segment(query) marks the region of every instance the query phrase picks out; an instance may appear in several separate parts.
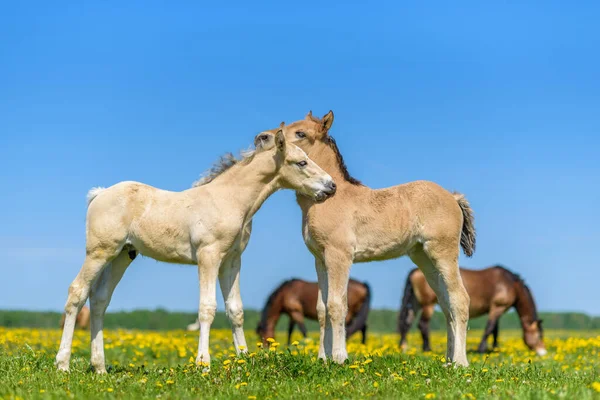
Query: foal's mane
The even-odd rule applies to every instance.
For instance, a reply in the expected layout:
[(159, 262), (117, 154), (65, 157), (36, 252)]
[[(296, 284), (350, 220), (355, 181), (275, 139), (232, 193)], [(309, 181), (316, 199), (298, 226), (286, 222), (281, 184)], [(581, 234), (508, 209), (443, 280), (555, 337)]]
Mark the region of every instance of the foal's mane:
[(350, 183), (354, 185), (362, 186), (362, 183), (357, 179), (351, 176), (344, 161), (343, 157), (338, 147), (334, 138), (329, 135), (326, 139), (326, 143), (334, 152), (336, 156), (337, 162), (345, 180)]
[(223, 155), (214, 163), (210, 170), (206, 171), (201, 177), (201, 178), (192, 183), (192, 187), (196, 187), (205, 185), (211, 182), (226, 171), (233, 167), (235, 165), (245, 165), (251, 162), (257, 152), (263, 149), (260, 142), (255, 149), (245, 150), (241, 152), (241, 158), (237, 158), (230, 152)]
[[(357, 179), (351, 176), (344, 161), (343, 157), (336, 143), (335, 139), (331, 136), (327, 135), (324, 139), (324, 141), (334, 152), (336, 156), (337, 162), (345, 180), (353, 185), (357, 185), (362, 186), (363, 184)], [(310, 119), (311, 121), (316, 123), (319, 127), (323, 127), (323, 123), (322, 119), (314, 116), (310, 113), (306, 118)], [(323, 130), (323, 128), (320, 129)]]

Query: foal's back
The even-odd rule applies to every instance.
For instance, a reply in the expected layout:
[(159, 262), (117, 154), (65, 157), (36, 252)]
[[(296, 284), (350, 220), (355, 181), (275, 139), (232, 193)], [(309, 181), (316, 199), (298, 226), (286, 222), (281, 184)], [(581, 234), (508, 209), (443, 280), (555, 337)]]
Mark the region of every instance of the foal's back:
[[(160, 261), (190, 264), (196, 263), (192, 245), (193, 228), (199, 225), (193, 221), (200, 217), (189, 210), (198, 198), (193, 199), (188, 195), (192, 189), (182, 192), (173, 192), (160, 189), (136, 181), (123, 181), (105, 189), (96, 189), (89, 199), (87, 219), (87, 242), (88, 250), (100, 246), (107, 247), (107, 241), (111, 242), (111, 247), (118, 249), (126, 245), (131, 245), (142, 254)], [(206, 208), (210, 207), (210, 197), (205, 195)], [(202, 214), (204, 219), (211, 215)], [(197, 191), (202, 188), (193, 188)]]

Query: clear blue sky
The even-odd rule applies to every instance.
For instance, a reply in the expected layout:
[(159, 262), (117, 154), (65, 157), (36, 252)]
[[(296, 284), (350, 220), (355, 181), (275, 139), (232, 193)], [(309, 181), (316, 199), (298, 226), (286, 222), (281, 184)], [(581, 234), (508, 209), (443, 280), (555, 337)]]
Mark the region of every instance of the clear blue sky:
[[(333, 131), (352, 174), (375, 189), (424, 178), (466, 194), (476, 213), (478, 249), (473, 259), (461, 258), (461, 265), (479, 269), (499, 262), (523, 275), (531, 287), (541, 310), (578, 310), (600, 315), (600, 298), (598, 294), (600, 199), (600, 58), (597, 2), (467, 2), (456, 8), (444, 3), (401, 6), (396, 0), (367, 5), (363, 2), (227, 2), (227, 6), (204, 2), (105, 1), (64, 4), (41, 2), (5, 2), (0, 13), (0, 206), (0, 308), (62, 310), (68, 287), (84, 260), (85, 195), (92, 186), (108, 186), (123, 180), (136, 180), (170, 190), (185, 190), (220, 154), (249, 147), (256, 132), (301, 118), (310, 110), (321, 116), (331, 109), (336, 113)], [(243, 257), (242, 294), (245, 307), (260, 308), (269, 292), (282, 280), (294, 276), (316, 281), (313, 261), (301, 238), (301, 214), (292, 192), (278, 192), (257, 213), (251, 242)], [(137, 259), (131, 266), (112, 299), (111, 310), (160, 307), (192, 311), (198, 307), (197, 268)], [(407, 272), (413, 267), (408, 258), (353, 266), (352, 276), (372, 284), (374, 307), (397, 308)]]

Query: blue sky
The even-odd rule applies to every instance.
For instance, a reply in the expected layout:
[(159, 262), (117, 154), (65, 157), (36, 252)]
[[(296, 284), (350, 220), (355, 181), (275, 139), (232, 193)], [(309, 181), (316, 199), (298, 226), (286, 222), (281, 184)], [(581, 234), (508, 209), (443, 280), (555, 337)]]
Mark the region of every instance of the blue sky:
[[(281, 2), (206, 4), (195, 2), (74, 2), (70, 3), (24, 2), (4, 4), (0, 13), (0, 209), (0, 308), (62, 310), (68, 287), (84, 260), (85, 193), (93, 186), (108, 186), (123, 180), (136, 180), (170, 190), (185, 190), (220, 154), (249, 147), (256, 132), (301, 118), (311, 109), (319, 116), (331, 109), (336, 113), (332, 132), (353, 175), (375, 189), (424, 178), (466, 194), (476, 213), (478, 249), (473, 259), (460, 258), (463, 267), (480, 268), (499, 263), (521, 274), (531, 286), (540, 310), (577, 310), (600, 315), (597, 254), (599, 235), (600, 66), (598, 16), (600, 6), (594, 2), (466, 2), (455, 8), (446, 3), (401, 5), (393, 0), (365, 6), (363, 2)], [(277, 192), (256, 215), (251, 242), (243, 257), (242, 294), (246, 308), (260, 308), (269, 292), (282, 280), (294, 276), (316, 281), (313, 261), (301, 238), (301, 214), (292, 192)], [(197, 268), (137, 259), (129, 269), (112, 299), (111, 310), (161, 307), (192, 311), (198, 307)], [(408, 257), (391, 261), (354, 265), (351, 276), (368, 281), (374, 290), (373, 306), (397, 308), (407, 272), (413, 267)]]

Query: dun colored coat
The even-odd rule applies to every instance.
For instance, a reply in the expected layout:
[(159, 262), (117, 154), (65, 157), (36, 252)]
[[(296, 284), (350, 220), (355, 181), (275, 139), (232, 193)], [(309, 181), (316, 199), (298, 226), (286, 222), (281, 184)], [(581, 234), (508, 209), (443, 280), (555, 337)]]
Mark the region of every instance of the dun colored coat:
[[(335, 140), (328, 134), (335, 119), (331, 110), (322, 118), (315, 118), (310, 111), (304, 119), (285, 126), (284, 131), (287, 139), (300, 147), (332, 176), (338, 187), (336, 194), (322, 205), (297, 195), (302, 212), (302, 226), (305, 243), (314, 256), (319, 285), (317, 308), (320, 330), (319, 358), (331, 357), (336, 363), (343, 363), (347, 358), (345, 326), (347, 310), (347, 289), (351, 265), (355, 263), (392, 259), (407, 255), (424, 273), (438, 297), (447, 322), (447, 359), (459, 365), (468, 365), (466, 353), (466, 336), (469, 306), (469, 298), (459, 273), (458, 259), (460, 246), (468, 257), (475, 251), (475, 233), (473, 213), (464, 195), (450, 192), (433, 182), (417, 181), (381, 189), (372, 189), (350, 176)], [(256, 143), (272, 143), (276, 130), (260, 132), (256, 139)], [(375, 132), (365, 132), (365, 140), (378, 140)], [(411, 149), (398, 149), (405, 152)]]

